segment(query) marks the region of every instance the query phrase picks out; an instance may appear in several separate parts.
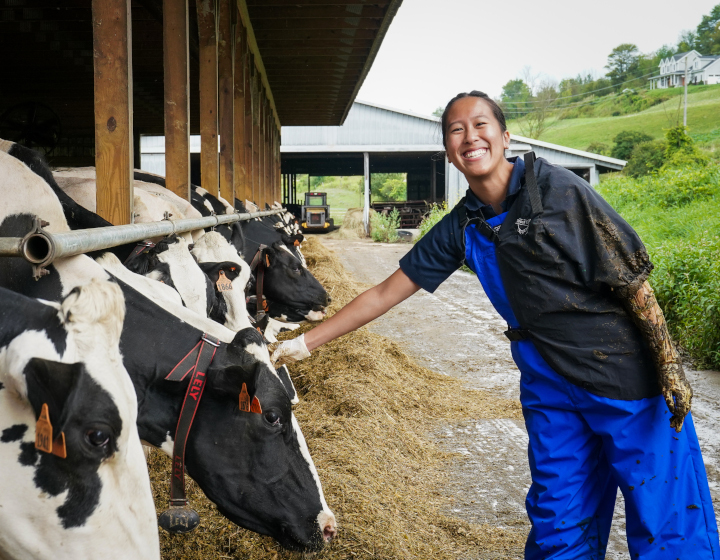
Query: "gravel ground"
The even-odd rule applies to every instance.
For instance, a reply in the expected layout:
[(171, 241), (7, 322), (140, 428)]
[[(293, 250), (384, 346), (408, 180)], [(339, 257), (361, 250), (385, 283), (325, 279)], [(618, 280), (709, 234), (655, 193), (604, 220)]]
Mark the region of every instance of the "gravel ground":
[[(507, 327), (490, 303), (474, 275), (458, 270), (433, 295), (422, 290), (374, 322), (370, 329), (398, 341), (420, 363), (436, 371), (460, 378), (470, 387), (487, 390), (506, 398), (519, 398), (519, 373), (510, 355), (510, 346), (502, 333)], [(478, 420), (470, 418), (463, 422), (445, 426), (434, 435), (446, 448), (462, 455), (465, 459), (448, 465), (447, 491), (452, 503), (451, 514), (470, 522), (486, 523), (526, 533), (529, 529), (524, 507), (524, 500), (530, 481), (526, 450), (528, 438), (523, 422), (509, 419)], [(720, 504), (720, 435), (715, 427), (720, 411), (720, 372), (689, 370), (688, 375), (694, 390), (693, 414), (707, 469), (713, 501)], [(343, 263), (359, 282), (377, 284), (397, 269), (399, 260), (411, 247), (407, 244), (381, 244), (363, 240), (338, 240), (318, 236), (327, 247), (335, 251)], [(619, 492), (607, 556), (609, 560), (629, 559), (625, 540), (624, 503)], [(522, 551), (518, 550), (513, 558), (522, 558)]]

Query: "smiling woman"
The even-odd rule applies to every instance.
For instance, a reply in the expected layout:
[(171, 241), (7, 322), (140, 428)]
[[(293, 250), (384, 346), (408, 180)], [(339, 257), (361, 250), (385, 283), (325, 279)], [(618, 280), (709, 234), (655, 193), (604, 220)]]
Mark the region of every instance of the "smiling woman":
[(400, 268), (382, 283), (359, 296), (323, 324), (278, 347), (272, 359), (289, 361), (306, 358), (313, 349), (374, 319), (422, 288), (431, 293), (464, 263), (475, 272), (493, 306), (508, 324), (507, 335), (521, 376), (520, 393), (529, 440), (531, 483), (526, 502), (532, 526), (525, 548), (525, 560), (604, 557), (618, 487), (625, 496), (628, 545), (631, 556), (651, 557), (659, 549), (678, 557), (717, 558), (718, 534), (708, 485), (690, 410), (692, 394), (648, 279), (653, 266), (638, 235), (584, 180), (529, 153), (522, 158), (504, 158), (510, 139), (501, 110), (485, 94), (475, 91), (454, 97), (442, 115), (443, 139), (449, 161), (464, 174), (470, 186), (465, 197), (400, 260)]

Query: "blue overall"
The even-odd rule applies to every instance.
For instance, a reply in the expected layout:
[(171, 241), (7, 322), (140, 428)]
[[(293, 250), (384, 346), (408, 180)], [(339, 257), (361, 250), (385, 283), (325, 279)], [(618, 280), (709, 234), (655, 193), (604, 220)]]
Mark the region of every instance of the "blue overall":
[[(663, 396), (636, 400), (616, 400), (597, 396), (568, 381), (552, 369), (540, 355), (532, 341), (527, 339), (511, 342), (512, 355), (521, 373), (520, 397), (529, 440), (528, 452), (532, 481), (526, 500), (526, 507), (532, 526), (525, 548), (525, 560), (548, 559), (576, 559), (599, 560), (604, 558), (618, 487), (625, 497), (627, 540), (631, 558), (701, 560), (718, 558), (718, 533), (705, 470), (692, 418), (689, 413), (680, 434), (670, 427), (668, 410)], [(471, 223), (465, 230), (465, 262), (475, 271), (490, 301), (511, 328), (520, 328), (509, 303), (497, 266), (495, 244)], [(502, 223), (507, 212), (486, 220), (494, 228)]]

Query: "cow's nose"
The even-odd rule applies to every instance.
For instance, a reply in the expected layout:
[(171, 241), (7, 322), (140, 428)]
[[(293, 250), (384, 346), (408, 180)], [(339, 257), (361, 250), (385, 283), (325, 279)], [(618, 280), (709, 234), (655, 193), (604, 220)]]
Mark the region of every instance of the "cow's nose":
[(319, 515), (318, 520), (322, 529), (324, 542), (328, 543), (336, 536), (337, 532), (337, 526), (335, 518), (333, 513), (326, 510)]

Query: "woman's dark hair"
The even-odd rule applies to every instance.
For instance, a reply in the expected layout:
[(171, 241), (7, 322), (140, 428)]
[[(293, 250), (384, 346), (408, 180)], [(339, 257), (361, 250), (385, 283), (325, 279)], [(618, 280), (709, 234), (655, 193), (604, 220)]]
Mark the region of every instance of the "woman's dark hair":
[(446, 106), (441, 118), (442, 136), (443, 146), (446, 147), (446, 133), (448, 113), (453, 104), (460, 99), (468, 97), (476, 97), (485, 100), (490, 106), (495, 117), (499, 123), (503, 134), (507, 129), (505, 117), (502, 110), (496, 102), (485, 93), (477, 90), (474, 90), (468, 93), (460, 93), (450, 100)]

